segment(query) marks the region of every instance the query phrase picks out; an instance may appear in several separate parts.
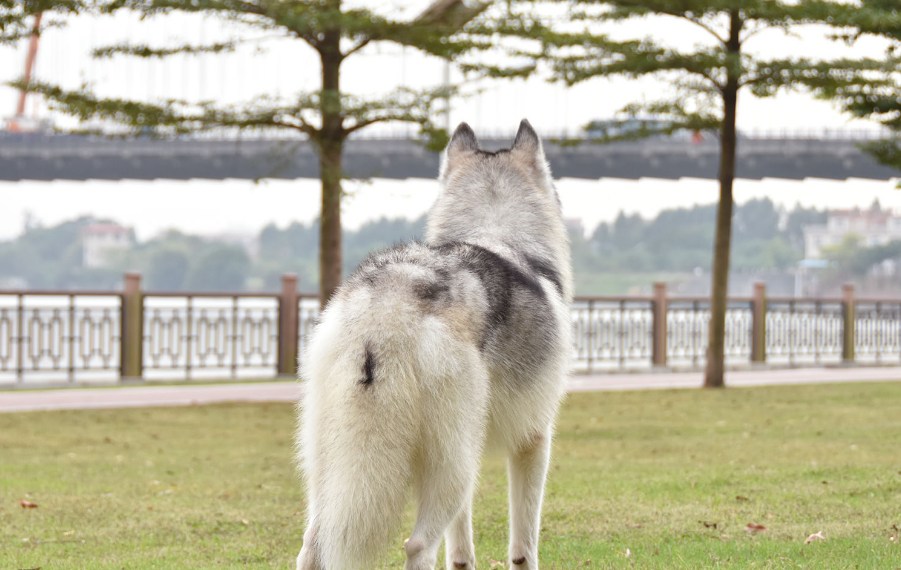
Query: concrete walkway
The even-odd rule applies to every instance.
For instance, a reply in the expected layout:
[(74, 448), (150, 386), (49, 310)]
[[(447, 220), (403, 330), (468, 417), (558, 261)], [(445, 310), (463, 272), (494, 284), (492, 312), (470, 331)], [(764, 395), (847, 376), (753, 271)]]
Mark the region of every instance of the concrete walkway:
[[(26, 391), (0, 391), (0, 412), (12, 412), (46, 410), (198, 405), (226, 402), (296, 402), (301, 394), (300, 384), (288, 381), (273, 382), (231, 383), (190, 386), (192, 385), (127, 386), (107, 388), (74, 388)], [(726, 384), (732, 387), (874, 381), (901, 381), (901, 367), (848, 368), (813, 368), (773, 370), (738, 371), (726, 372)], [(587, 391), (687, 388), (696, 388), (702, 386), (703, 376), (700, 372), (682, 373), (623, 373), (576, 376), (570, 378), (569, 390), (574, 392)]]

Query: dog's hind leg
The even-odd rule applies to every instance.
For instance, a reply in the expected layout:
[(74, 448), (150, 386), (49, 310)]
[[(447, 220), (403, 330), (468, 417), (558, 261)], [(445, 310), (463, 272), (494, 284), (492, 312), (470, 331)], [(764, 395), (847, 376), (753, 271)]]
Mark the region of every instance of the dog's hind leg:
[(296, 570), (324, 570), (320, 564), (318, 550), (316, 544), (316, 532), (314, 523), (309, 526), (304, 535), (304, 539), (302, 548), (297, 558), (296, 565)]
[(538, 570), (538, 546), (541, 510), (544, 488), (550, 454), (551, 440), (549, 431), (537, 434), (521, 447), (511, 452), (508, 459), (510, 514), (510, 539), (509, 556), (512, 567), (518, 570)]
[(447, 570), (473, 570), (475, 566), (475, 555), (472, 525), (472, 494), (471, 490), (466, 499), (463, 507), (449, 526), (445, 535), (446, 565)]
[(461, 464), (450, 470), (447, 464), (442, 461), (440, 466), (436, 465), (425, 468), (420, 486), (420, 497), (416, 523), (410, 538), (405, 545), (407, 559), (404, 570), (434, 570), (441, 539), (448, 527), (463, 509), (473, 486), (477, 465), (471, 470)]
[[(422, 453), (419, 459), (417, 482), (419, 503), (416, 524), (406, 547), (407, 559), (405, 570), (434, 570), (441, 539), (447, 531), (457, 540), (452, 549), (463, 548), (460, 553), (469, 557), (453, 561), (465, 562), (471, 570), (473, 563), (471, 525), (468, 521), (472, 494), (477, 476), (484, 434), (483, 411), (472, 405), (468, 410), (459, 406), (448, 406), (441, 410), (437, 405), (430, 421), (424, 427)], [(467, 538), (468, 545), (459, 541)]]

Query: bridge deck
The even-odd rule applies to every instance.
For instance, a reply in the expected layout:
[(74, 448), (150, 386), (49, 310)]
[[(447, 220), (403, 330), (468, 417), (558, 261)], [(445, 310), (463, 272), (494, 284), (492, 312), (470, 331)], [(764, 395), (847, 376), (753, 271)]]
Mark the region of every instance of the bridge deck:
[[(0, 180), (10, 181), (29, 180), (202, 179), (317, 178), (319, 173), (318, 160), (310, 144), (302, 140), (113, 139), (67, 135), (0, 135)], [(546, 151), (555, 176), (586, 179), (612, 178), (635, 179), (645, 177), (666, 179), (693, 178), (716, 179), (719, 153), (718, 142), (712, 139), (698, 143), (672, 139), (651, 139), (602, 145), (586, 143), (576, 146), (560, 146), (546, 140)], [(738, 147), (737, 177), (748, 179), (776, 178), (791, 179), (818, 178), (833, 179), (862, 178), (884, 180), (899, 176), (898, 171), (878, 164), (859, 148), (860, 141), (847, 139), (740, 139)], [(348, 140), (344, 162), (347, 175), (356, 178), (433, 178), (438, 172), (439, 156), (413, 141), (400, 139), (368, 140)], [(489, 139), (481, 141), (485, 148), (495, 149), (510, 145), (510, 139)]]

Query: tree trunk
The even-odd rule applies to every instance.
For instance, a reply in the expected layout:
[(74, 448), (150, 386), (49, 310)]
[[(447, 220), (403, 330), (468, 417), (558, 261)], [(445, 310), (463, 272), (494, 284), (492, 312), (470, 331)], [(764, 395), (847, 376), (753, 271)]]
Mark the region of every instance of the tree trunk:
[(343, 117), (340, 98), (340, 67), (343, 56), (340, 51), (340, 31), (334, 30), (325, 33), (319, 47), (322, 66), (322, 90), (320, 96), (320, 111), (322, 122), (318, 143), (321, 185), (320, 256), (320, 307), (324, 308), (341, 282), (342, 264), (341, 189), (343, 144), (346, 134), (343, 127)]
[(341, 176), (342, 143), (322, 147), (320, 151), (321, 200), (320, 239), (320, 307), (324, 308), (341, 282), (342, 274)]
[[(736, 117), (739, 82), (738, 72), (730, 67), (728, 73), (727, 82), (723, 90), (723, 121), (721, 131), (721, 151), (719, 175), (720, 189), (713, 260), (708, 345), (704, 386), (708, 388), (724, 388), (724, 364), (725, 332), (731, 241), (731, 229), (733, 209), (733, 184), (735, 173), (736, 141)], [(737, 58), (740, 51), (740, 39), (741, 21), (734, 11), (731, 16), (730, 37), (726, 47), (729, 53)]]

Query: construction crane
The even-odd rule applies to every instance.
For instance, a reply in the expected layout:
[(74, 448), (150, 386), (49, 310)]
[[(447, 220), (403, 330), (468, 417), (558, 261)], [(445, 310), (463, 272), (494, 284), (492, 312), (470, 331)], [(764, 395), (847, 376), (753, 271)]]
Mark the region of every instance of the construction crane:
[(42, 18), (43, 14), (39, 11), (34, 17), (32, 32), (29, 39), (29, 44), (25, 62), (25, 68), (22, 81), (27, 89), (21, 89), (14, 117), (6, 121), (6, 130), (18, 133), (39, 132), (48, 130), (50, 124), (46, 121), (41, 121), (34, 117), (29, 118), (25, 116), (27, 98), (29, 94), (27, 87), (31, 81), (38, 50)]

